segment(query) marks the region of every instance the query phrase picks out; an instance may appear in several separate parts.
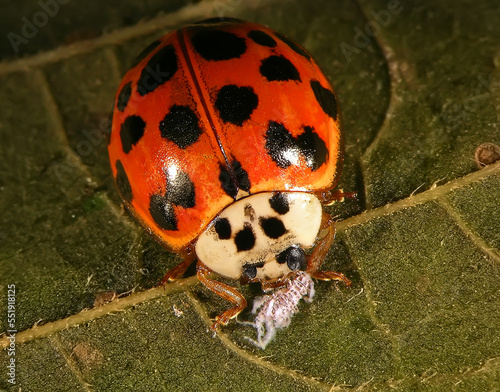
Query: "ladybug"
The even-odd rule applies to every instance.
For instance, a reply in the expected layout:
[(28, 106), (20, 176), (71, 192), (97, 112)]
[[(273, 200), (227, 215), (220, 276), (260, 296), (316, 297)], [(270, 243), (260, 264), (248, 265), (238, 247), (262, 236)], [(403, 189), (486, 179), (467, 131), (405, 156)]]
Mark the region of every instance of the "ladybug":
[(261, 25), (231, 18), (214, 18), (195, 23), (169, 33), (146, 48), (123, 78), (116, 97), (108, 149), (113, 176), (118, 190), (128, 210), (165, 248), (182, 256), (183, 261), (166, 274), (162, 284), (179, 278), (196, 259), (197, 278), (210, 290), (232, 303), (233, 307), (216, 317), (213, 329), (226, 324), (247, 306), (246, 299), (236, 288), (213, 278), (213, 274), (242, 283), (260, 282), (264, 291), (281, 288), (301, 270), (316, 279), (341, 281), (349, 287), (350, 282), (342, 273), (319, 270), (335, 235), (334, 220), (322, 207), (352, 195), (334, 189), (339, 179), (343, 156), (340, 117), (336, 97), (330, 84), (306, 50), (283, 35)]

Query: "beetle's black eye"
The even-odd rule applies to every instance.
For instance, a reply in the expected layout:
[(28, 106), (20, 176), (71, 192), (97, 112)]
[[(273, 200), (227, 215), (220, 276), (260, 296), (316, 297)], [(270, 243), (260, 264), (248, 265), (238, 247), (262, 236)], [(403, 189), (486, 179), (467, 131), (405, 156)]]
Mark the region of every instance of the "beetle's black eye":
[(249, 267), (245, 267), (242, 274), (248, 278), (250, 279), (254, 279), (256, 277), (257, 273), (257, 267), (255, 266), (247, 266)]
[(277, 256), (276, 259), (278, 263), (282, 264), (286, 262), (291, 271), (295, 271), (304, 268), (306, 263), (305, 251), (301, 247), (293, 246), (288, 248)]

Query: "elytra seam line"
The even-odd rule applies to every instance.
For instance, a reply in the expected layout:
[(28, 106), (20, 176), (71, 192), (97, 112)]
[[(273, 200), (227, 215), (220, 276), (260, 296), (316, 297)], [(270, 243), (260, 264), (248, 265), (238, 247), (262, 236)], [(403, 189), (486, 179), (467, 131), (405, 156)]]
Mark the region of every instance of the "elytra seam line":
[(196, 76), (195, 72), (186, 44), (184, 34), (182, 30), (178, 30), (177, 34), (183, 56), (186, 62), (188, 69), (190, 75), (201, 103), (207, 119), (209, 123), (225, 161), (231, 180), (238, 190), (239, 186), (237, 179), (218, 134), (214, 121), (209, 110), (208, 105), (202, 92), (200, 84)]

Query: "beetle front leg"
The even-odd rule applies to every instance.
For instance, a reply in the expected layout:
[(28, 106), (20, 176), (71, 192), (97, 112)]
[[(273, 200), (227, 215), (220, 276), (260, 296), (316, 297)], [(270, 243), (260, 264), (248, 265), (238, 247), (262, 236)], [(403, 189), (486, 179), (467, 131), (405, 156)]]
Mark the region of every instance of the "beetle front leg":
[(345, 198), (352, 199), (357, 199), (357, 192), (344, 192), (343, 189), (329, 189), (324, 191), (317, 193), (318, 198), (319, 198), (323, 205), (329, 206), (333, 204), (337, 201), (344, 202)]
[(351, 286), (350, 280), (342, 273), (331, 271), (319, 271), (319, 270), (332, 244), (335, 237), (335, 223), (330, 214), (324, 212), (323, 214), (321, 227), (319, 232), (320, 234), (326, 230), (327, 232), (319, 242), (310, 256), (308, 256), (307, 272), (314, 278), (327, 281), (332, 280), (342, 281), (347, 287)]
[(229, 301), (236, 306), (232, 307), (216, 317), (214, 324), (211, 327), (212, 330), (216, 331), (219, 325), (226, 325), (230, 320), (238, 315), (247, 305), (247, 301), (241, 293), (232, 287), (219, 281), (209, 279), (208, 276), (212, 271), (198, 260), (197, 267), (197, 277), (206, 287), (219, 296)]
[(191, 264), (192, 264), (196, 257), (196, 252), (192, 248), (188, 248), (180, 254), (183, 258), (183, 261), (179, 264), (174, 267), (167, 272), (161, 281), (161, 284), (165, 284), (173, 281), (177, 279), (184, 274)]

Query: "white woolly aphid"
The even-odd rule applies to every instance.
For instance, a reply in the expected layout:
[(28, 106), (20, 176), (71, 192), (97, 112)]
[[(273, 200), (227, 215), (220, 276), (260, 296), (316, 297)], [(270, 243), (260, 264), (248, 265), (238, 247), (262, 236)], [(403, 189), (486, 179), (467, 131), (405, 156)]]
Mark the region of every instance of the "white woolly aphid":
[(287, 328), (290, 324), (292, 316), (298, 312), (298, 303), (303, 297), (307, 302), (311, 302), (314, 295), (314, 283), (310, 275), (304, 272), (300, 271), (291, 279), (287, 282), (287, 286), (277, 290), (271, 294), (262, 296), (255, 299), (252, 311), (252, 315), (259, 311), (253, 323), (249, 323), (257, 330), (257, 341), (247, 337), (245, 338), (261, 349), (265, 349), (276, 334), (276, 330)]

